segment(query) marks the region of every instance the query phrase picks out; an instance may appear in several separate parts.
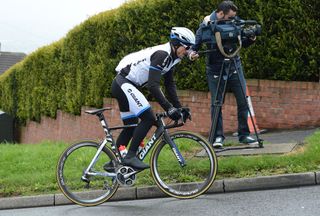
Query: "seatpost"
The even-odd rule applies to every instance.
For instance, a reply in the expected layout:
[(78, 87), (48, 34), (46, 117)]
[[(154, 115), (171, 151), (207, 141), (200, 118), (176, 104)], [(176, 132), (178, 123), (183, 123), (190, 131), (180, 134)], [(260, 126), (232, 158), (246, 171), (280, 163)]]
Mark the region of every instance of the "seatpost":
[(98, 117), (100, 122), (102, 126), (104, 131), (107, 138), (112, 138), (110, 134), (109, 129), (107, 122), (103, 113), (101, 112), (102, 113), (97, 113), (97, 117)]

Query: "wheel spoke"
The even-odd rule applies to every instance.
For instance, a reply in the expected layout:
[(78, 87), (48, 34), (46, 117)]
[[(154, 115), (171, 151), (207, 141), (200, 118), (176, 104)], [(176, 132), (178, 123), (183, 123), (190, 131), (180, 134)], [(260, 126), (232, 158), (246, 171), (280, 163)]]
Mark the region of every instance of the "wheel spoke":
[[(178, 198), (193, 198), (205, 192), (212, 184), (216, 176), (217, 164), (217, 160), (213, 150), (205, 139), (195, 134), (188, 132), (176, 132), (170, 136), (178, 148), (186, 163), (186, 166), (181, 166), (168, 143), (163, 142), (156, 146), (152, 156), (152, 169), (151, 167), (152, 174), (157, 184), (165, 193)], [(199, 157), (199, 152), (203, 153)]]
[(87, 141), (75, 144), (66, 149), (59, 160), (57, 170), (57, 178), (59, 186), (63, 193), (72, 201), (78, 204), (86, 206), (98, 205), (112, 197), (118, 187), (118, 183), (114, 179), (115, 174), (109, 173), (104, 170), (103, 166), (108, 162), (115, 160), (115, 157), (111, 150), (105, 147), (97, 158), (90, 170), (86, 173), (87, 168), (92, 161), (100, 145), (94, 142)]

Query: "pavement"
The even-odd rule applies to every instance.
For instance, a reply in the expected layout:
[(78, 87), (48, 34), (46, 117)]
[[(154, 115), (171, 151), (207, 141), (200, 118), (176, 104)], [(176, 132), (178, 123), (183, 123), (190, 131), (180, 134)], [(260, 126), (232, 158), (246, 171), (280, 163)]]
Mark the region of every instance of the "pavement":
[[(209, 190), (205, 193), (221, 193), (256, 190), (276, 189), (280, 188), (297, 187), (315, 185), (320, 185), (320, 171), (314, 172), (266, 176), (261, 176), (253, 178), (230, 179), (216, 180)], [(303, 145), (305, 138), (315, 132), (320, 130), (320, 128), (311, 128), (313, 129), (282, 131), (270, 131), (260, 135), (260, 138), (264, 140), (264, 148), (258, 148), (248, 149), (246, 148), (219, 152), (216, 154), (220, 156), (241, 155), (262, 154), (284, 154), (292, 151), (299, 145)], [(49, 194), (48, 195), (0, 198), (0, 209), (28, 208), (33, 207), (54, 206), (72, 204), (63, 194)], [(159, 198), (168, 196), (163, 193), (155, 186), (149, 186), (147, 187), (140, 187), (120, 188), (112, 198), (110, 201), (115, 201), (141, 199)], [(226, 137), (226, 141), (231, 141), (236, 142), (238, 138), (231, 135)]]
[[(311, 128), (309, 129), (299, 130), (295, 130), (267, 131), (264, 133), (258, 134), (259, 138), (263, 140), (263, 148), (261, 148), (257, 145), (253, 147), (249, 147), (244, 145), (241, 146), (225, 147), (222, 149), (216, 149), (217, 156), (223, 156), (246, 155), (250, 155), (273, 154), (283, 154), (291, 152), (295, 150), (299, 145), (303, 145), (306, 137), (312, 135), (315, 131), (320, 130), (320, 128)], [(231, 135), (227, 135), (225, 141), (227, 143), (237, 143), (238, 140), (237, 136)], [(253, 133), (252, 137), (256, 139), (256, 137)]]

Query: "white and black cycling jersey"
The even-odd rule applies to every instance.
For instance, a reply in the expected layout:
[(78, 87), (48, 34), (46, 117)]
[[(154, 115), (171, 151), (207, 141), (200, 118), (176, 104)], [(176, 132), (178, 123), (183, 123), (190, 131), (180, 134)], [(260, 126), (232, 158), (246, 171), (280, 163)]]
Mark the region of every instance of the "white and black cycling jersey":
[[(132, 53), (124, 57), (120, 62), (116, 68), (118, 75), (123, 77), (137, 87), (146, 86), (149, 90), (151, 94), (162, 107), (164, 110), (168, 110), (172, 106), (177, 107), (181, 106), (176, 93), (176, 86), (173, 77), (173, 67), (182, 60), (177, 57), (172, 48), (170, 42), (168, 43), (144, 49), (140, 51)], [(160, 80), (163, 75), (164, 79), (164, 84), (169, 101), (166, 98), (162, 92), (160, 86)], [(123, 85), (119, 83), (120, 86)]]
[(175, 65), (181, 61), (180, 57), (173, 60), (171, 52), (172, 52), (170, 43), (168, 43), (152, 47), (147, 48), (130, 54), (124, 57), (120, 62), (116, 68), (117, 73), (121, 73), (126, 78), (137, 86), (143, 86), (148, 82), (149, 74), (150, 69), (153, 70), (161, 71), (162, 76), (163, 75), (171, 70)]

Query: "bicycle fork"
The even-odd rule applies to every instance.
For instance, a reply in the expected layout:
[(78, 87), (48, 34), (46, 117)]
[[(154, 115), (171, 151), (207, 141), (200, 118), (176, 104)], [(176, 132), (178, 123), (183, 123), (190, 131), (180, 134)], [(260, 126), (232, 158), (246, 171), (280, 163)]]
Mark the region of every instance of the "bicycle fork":
[(187, 166), (186, 165), (185, 160), (179, 150), (177, 146), (174, 142), (170, 137), (167, 131), (168, 130), (165, 130), (163, 135), (164, 139), (170, 146), (178, 161), (179, 162), (181, 167)]

